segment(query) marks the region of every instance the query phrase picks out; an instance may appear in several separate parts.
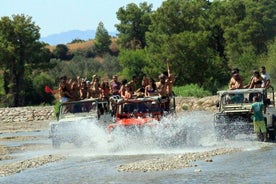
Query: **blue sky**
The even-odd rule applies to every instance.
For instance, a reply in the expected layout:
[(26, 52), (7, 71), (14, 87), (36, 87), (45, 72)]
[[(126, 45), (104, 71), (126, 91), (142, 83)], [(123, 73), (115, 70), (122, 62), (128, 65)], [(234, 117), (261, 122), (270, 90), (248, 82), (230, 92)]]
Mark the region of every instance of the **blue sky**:
[[(104, 27), (109, 31), (116, 31), (114, 25), (118, 23), (116, 15), (117, 10), (121, 7), (125, 6), (130, 3), (140, 4), (146, 0), (1, 0), (0, 7), (0, 17), (5, 16), (11, 17), (11, 15), (16, 14), (23, 14), (31, 16), (33, 21), (41, 28), (40, 31), (42, 37), (71, 30), (96, 30), (97, 26), (101, 20), (104, 24)], [(153, 4), (153, 10), (161, 6), (163, 0), (147, 0), (146, 2), (149, 4)]]

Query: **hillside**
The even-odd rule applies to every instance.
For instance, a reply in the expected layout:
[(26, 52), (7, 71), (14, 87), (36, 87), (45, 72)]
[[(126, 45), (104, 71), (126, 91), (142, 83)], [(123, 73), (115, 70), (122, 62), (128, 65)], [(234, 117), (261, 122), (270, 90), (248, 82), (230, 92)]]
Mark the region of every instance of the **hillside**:
[[(83, 31), (79, 30), (70, 30), (70, 31), (54, 34), (44, 37), (43, 37), (39, 40), (42, 41), (49, 44), (49, 45), (66, 44), (72, 42), (72, 40), (77, 39), (83, 40), (87, 40), (94, 39), (95, 37), (96, 31), (94, 30), (87, 30)], [(116, 36), (117, 33), (115, 31), (111, 31), (110, 33), (109, 31), (109, 35), (113, 37)]]
[[(84, 50), (91, 49), (93, 46), (95, 41), (92, 38), (91, 40), (83, 41), (85, 42), (69, 43), (65, 44), (68, 48), (69, 49), (69, 53), (73, 53), (75, 51), (80, 50)], [(117, 38), (111, 38), (112, 42), (110, 46), (111, 51), (114, 52), (118, 52), (119, 48), (117, 42)], [(46, 47), (49, 48), (51, 52), (55, 49), (56, 45), (50, 45)]]

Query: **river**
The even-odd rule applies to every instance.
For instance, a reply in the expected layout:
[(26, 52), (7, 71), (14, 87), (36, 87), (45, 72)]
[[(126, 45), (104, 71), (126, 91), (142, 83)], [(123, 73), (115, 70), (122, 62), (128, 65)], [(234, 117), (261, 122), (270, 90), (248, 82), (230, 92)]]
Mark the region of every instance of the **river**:
[[(5, 133), (0, 135), (1, 137), (18, 136), (40, 136), (40, 139), (28, 141), (13, 141), (1, 142), (2, 145), (16, 146), (22, 144), (31, 144), (38, 143), (45, 146), (41, 149), (14, 153), (15, 159), (19, 160), (47, 154), (60, 154), (66, 156), (66, 159), (56, 162), (47, 164), (34, 168), (30, 168), (21, 172), (0, 178), (0, 183), (8, 183), (12, 184), (23, 183), (107, 183), (113, 184), (120, 183), (197, 183), (275, 183), (276, 179), (276, 148), (275, 143), (263, 143), (256, 140), (254, 135), (238, 135), (235, 140), (226, 140), (222, 142), (217, 142), (215, 138), (212, 123), (213, 117), (212, 113), (203, 111), (196, 111), (179, 115), (174, 121), (180, 126), (173, 130), (185, 129), (187, 132), (187, 143), (179, 147), (170, 147), (162, 146), (158, 143), (139, 138), (119, 139), (111, 143), (107, 141), (107, 135), (105, 130), (101, 127), (95, 126), (90, 124), (82, 128), (83, 133), (89, 135), (90, 139), (89, 143), (80, 148), (67, 144), (62, 145), (60, 149), (55, 149), (51, 148), (51, 142), (47, 137), (48, 131), (30, 132)], [(212, 162), (207, 162), (203, 160), (198, 160), (194, 162), (197, 167), (191, 167), (165, 171), (154, 171), (144, 172), (140, 171), (132, 172), (119, 172), (117, 168), (121, 165), (137, 161), (161, 157), (186, 153), (206, 151), (222, 147), (227, 148), (241, 148), (242, 152), (216, 156), (212, 157)], [(6, 161), (0, 161), (0, 166), (4, 163), (11, 162), (11, 160)], [(165, 136), (166, 132), (162, 132), (158, 137)]]

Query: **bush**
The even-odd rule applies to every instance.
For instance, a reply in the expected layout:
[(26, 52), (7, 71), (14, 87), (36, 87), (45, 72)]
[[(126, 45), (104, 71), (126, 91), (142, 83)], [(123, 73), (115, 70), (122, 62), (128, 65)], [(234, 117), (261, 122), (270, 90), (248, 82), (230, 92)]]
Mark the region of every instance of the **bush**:
[(173, 89), (174, 92), (176, 96), (193, 97), (199, 97), (210, 96), (212, 95), (210, 91), (205, 90), (197, 85), (195, 84), (188, 84), (190, 85), (180, 86), (175, 86)]

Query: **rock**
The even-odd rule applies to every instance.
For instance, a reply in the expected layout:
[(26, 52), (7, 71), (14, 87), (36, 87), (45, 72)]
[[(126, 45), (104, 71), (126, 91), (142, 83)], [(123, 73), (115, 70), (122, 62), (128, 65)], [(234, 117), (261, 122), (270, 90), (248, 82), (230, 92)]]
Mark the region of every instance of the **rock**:
[(194, 172), (201, 172), (201, 169), (195, 169)]
[(211, 159), (205, 159), (205, 162), (213, 162), (213, 160)]

